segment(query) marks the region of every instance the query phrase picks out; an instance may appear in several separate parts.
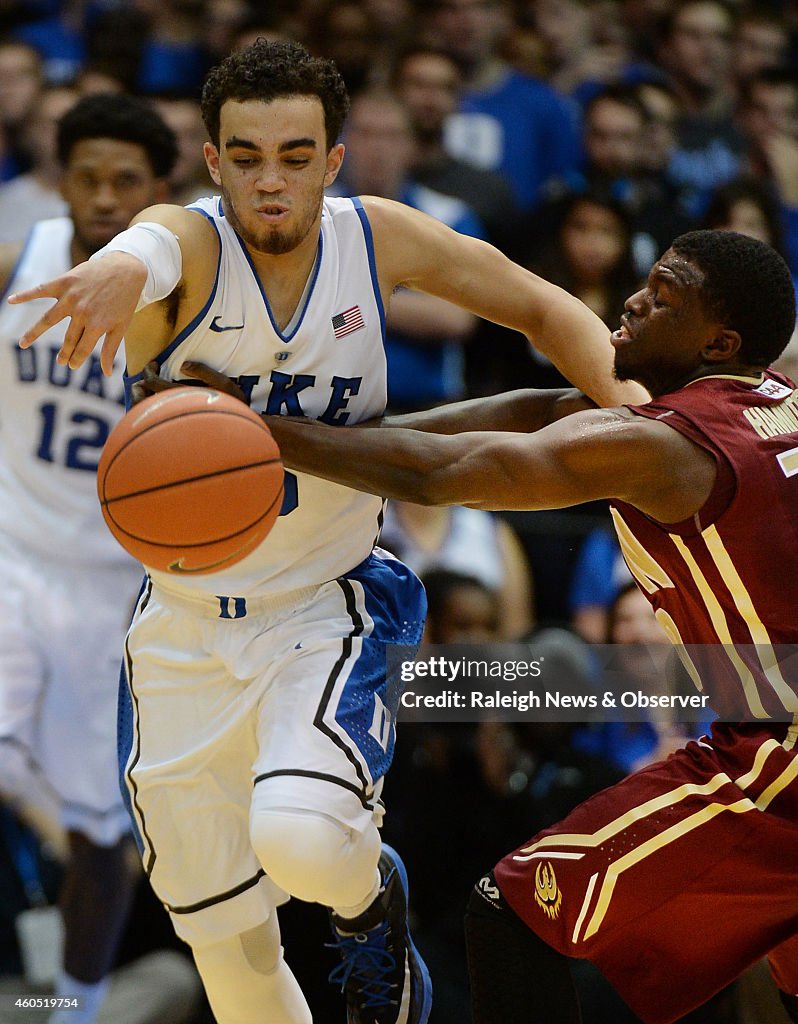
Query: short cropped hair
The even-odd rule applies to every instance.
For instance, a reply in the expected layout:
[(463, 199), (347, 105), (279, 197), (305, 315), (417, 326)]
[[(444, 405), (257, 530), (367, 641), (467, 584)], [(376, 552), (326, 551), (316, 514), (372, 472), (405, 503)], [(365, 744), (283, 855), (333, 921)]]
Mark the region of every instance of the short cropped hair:
[(648, 111), (640, 96), (636, 85), (621, 82), (608, 85), (603, 87), (592, 95), (584, 105), (584, 119), (587, 120), (595, 107), (605, 101), (612, 102), (632, 110), (639, 115), (642, 122), (647, 122), (649, 118)]
[(220, 114), (222, 105), (229, 100), (241, 101), (258, 100), (265, 102), (287, 96), (316, 96), (321, 102), (324, 110), (327, 150), (331, 149), (337, 142), (349, 109), (349, 100), (345, 84), (335, 64), (326, 58), (315, 57), (301, 44), (291, 41), (268, 41), (260, 38), (243, 50), (233, 53), (209, 73), (202, 91), (201, 105), (202, 115), (211, 140), (218, 149), (220, 138)]
[(107, 138), (140, 145), (145, 151), (154, 174), (158, 178), (165, 178), (172, 172), (178, 155), (178, 146), (175, 134), (151, 104), (145, 100), (122, 93), (101, 93), (87, 96), (79, 100), (59, 120), (57, 131), (57, 151), (59, 160), (64, 167), (68, 164), (73, 148), (81, 141), (88, 139)]
[(724, 230), (699, 230), (680, 235), (672, 244), (672, 249), (698, 267), (704, 274), (702, 291), (705, 308), (728, 328), (737, 331), (741, 338), (740, 356), (749, 366), (768, 367), (783, 351), (790, 339), (796, 324), (795, 289), (791, 273), (784, 259), (769, 245), (743, 234)]

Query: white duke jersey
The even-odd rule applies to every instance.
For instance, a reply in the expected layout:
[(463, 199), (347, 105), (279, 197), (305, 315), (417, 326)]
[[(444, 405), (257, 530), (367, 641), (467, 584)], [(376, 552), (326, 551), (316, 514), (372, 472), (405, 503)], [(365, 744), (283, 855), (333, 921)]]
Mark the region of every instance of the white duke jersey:
[[(256, 412), (307, 417), (343, 427), (383, 414), (387, 393), (384, 345), (384, 311), (377, 282), (370, 225), (359, 199), (324, 198), (318, 256), (292, 321), (281, 331), (275, 324), (267, 296), (241, 239), (225, 218), (219, 197), (198, 200), (188, 208), (208, 216), (220, 238), (220, 254), (215, 284), (203, 308), (158, 358), (162, 377), (181, 380), (180, 367), (185, 360), (200, 361), (237, 380)], [(380, 532), (382, 499), (300, 473), (286, 472), (284, 505), (274, 527), (262, 543), (239, 563), (220, 572), (193, 576), (151, 571), (151, 576), (167, 590), (203, 591), (211, 595), (247, 596), (295, 589), (325, 582), (347, 572), (369, 555)]]
[(108, 531), (101, 514), (96, 488), (96, 471), (101, 449), (111, 429), (124, 413), (123, 364), (119, 358), (109, 379), (102, 374), (99, 357), (93, 354), (79, 370), (72, 370), (55, 362), (69, 321), (54, 325), (28, 350), (19, 349), (18, 340), (54, 302), (46, 298), (11, 307), (4, 300), (9, 292), (23, 290), (65, 273), (72, 265), (70, 249), (74, 229), (69, 217), (38, 222), (32, 230), (0, 300), (0, 532), (29, 550), (64, 561), (103, 564), (134, 564)]

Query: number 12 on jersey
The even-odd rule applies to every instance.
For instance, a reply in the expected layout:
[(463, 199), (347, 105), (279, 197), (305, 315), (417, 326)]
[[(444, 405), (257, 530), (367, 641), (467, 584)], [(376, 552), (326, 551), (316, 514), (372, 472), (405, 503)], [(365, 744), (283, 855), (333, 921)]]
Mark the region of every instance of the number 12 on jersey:
[(36, 455), (45, 461), (73, 469), (96, 472), (101, 450), (110, 432), (111, 424), (106, 418), (83, 411), (75, 411), (68, 415), (62, 414), (56, 402), (46, 402), (39, 407), (41, 430)]

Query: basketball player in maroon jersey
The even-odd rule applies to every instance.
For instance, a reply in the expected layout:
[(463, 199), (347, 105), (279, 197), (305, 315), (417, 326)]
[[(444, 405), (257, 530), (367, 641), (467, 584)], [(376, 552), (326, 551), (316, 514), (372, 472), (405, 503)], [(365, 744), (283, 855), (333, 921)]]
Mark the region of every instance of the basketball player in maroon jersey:
[(732, 232), (702, 231), (680, 236), (652, 269), (645, 287), (628, 299), (620, 328), (611, 335), (617, 378), (641, 382), (654, 398), (642, 406), (598, 410), (578, 392), (516, 392), (383, 421), (383, 429), (344, 430), (269, 417), (287, 465), (360, 489), (424, 504), (462, 504), (485, 509), (544, 509), (608, 497), (627, 563), (672, 641), (684, 652), (713, 652), (691, 666), (694, 680), (723, 717), (709, 735), (597, 795), (506, 857), (478, 883), (468, 906), (467, 929), (475, 1024), (576, 1024), (580, 1018), (567, 958), (593, 960), (645, 1024), (668, 1024), (702, 1003), (761, 957), (767, 956), (788, 1013), (798, 1023), (798, 674), (775, 653), (798, 642), (798, 388), (768, 367), (785, 348), (795, 324), (795, 300), (789, 269), (765, 244)]

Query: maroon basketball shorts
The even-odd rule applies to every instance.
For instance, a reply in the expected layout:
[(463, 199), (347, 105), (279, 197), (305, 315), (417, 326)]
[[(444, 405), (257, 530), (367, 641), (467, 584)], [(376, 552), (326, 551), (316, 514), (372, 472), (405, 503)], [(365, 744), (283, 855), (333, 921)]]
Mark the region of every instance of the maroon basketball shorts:
[(565, 955), (593, 961), (646, 1024), (668, 1024), (700, 1004), (766, 954), (778, 986), (789, 993), (798, 994), (798, 726), (716, 725), (710, 735), (587, 800), (555, 827), (542, 832), (498, 863), (495, 874), (504, 897), (519, 916), (550, 945)]

